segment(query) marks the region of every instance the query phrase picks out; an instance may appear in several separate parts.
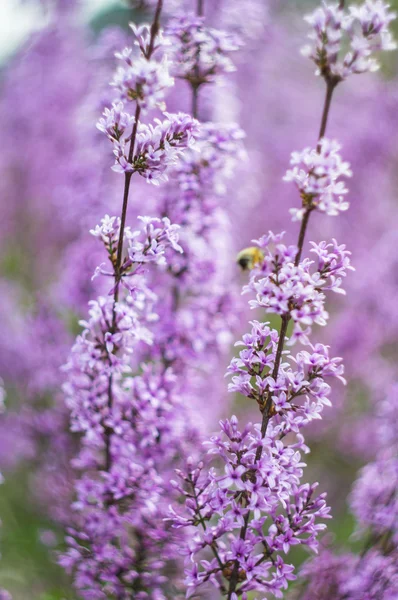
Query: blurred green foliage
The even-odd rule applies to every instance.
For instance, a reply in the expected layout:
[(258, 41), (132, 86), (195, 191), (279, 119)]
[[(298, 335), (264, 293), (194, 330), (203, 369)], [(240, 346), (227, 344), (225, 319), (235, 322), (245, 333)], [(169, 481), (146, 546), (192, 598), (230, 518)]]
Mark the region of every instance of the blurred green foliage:
[[(28, 487), (29, 477), (29, 471), (21, 470), (8, 476), (1, 488), (0, 501), (0, 511), (2, 522), (1, 539), (0, 586), (12, 592), (14, 600), (73, 600), (76, 596), (71, 592), (68, 580), (63, 570), (56, 565), (55, 550), (47, 548), (40, 540), (40, 535), (44, 532), (50, 530), (54, 531), (56, 542), (62, 542), (62, 533), (54, 530), (52, 524), (48, 522), (31, 500)], [(57, 549), (61, 547), (60, 543)]]

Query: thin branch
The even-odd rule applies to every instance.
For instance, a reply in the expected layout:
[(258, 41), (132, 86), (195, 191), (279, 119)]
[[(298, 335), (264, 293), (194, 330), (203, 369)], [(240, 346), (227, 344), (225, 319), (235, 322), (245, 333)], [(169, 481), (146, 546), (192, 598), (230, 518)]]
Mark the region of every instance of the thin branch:
[(297, 247), (298, 247), (298, 251), (295, 260), (295, 266), (298, 266), (299, 263), (301, 258), (304, 242), (307, 227), (311, 211), (308, 207), (304, 214), (301, 223)]
[(191, 110), (193, 118), (197, 119), (198, 117), (198, 108), (199, 90), (199, 86), (195, 85), (192, 85), (192, 106)]
[(317, 150), (319, 153), (320, 149), (319, 142), (324, 136), (327, 126), (328, 119), (330, 111), (331, 102), (333, 95), (334, 90), (336, 87), (338, 81), (332, 80), (328, 80), (327, 85), (325, 98), (320, 127), (318, 138), (318, 143)]
[[(204, 531), (207, 531), (207, 527), (204, 519), (201, 513), (198, 497), (196, 490), (195, 485), (191, 477), (190, 481), (196, 506), (196, 513), (198, 517)], [(217, 561), (221, 570), (224, 568), (224, 564), (221, 560), (216, 547), (212, 543), (210, 546)]]
[(161, 13), (163, 6), (163, 0), (158, 0), (153, 22), (151, 26), (150, 35), (150, 41), (146, 57), (149, 61), (153, 53), (155, 40), (160, 28), (160, 19)]
[(204, 15), (204, 0), (197, 0), (197, 15), (201, 17), (202, 16)]
[[(198, 110), (199, 90), (200, 86), (199, 79), (199, 70), (200, 48), (199, 44), (196, 54), (196, 62), (194, 70), (195, 74), (195, 82), (191, 82), (192, 94), (192, 114), (193, 118), (198, 119)], [(198, 17), (204, 17), (204, 0), (197, 0), (197, 8), (196, 12)]]

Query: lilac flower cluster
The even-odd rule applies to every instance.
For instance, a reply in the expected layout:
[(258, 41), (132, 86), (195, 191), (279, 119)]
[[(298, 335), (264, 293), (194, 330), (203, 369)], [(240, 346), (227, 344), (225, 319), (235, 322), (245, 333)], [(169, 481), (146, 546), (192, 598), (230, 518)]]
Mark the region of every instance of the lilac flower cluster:
[[(160, 108), (164, 110), (164, 97), (166, 90), (174, 85), (174, 79), (169, 75), (167, 63), (164, 60), (160, 62), (148, 59), (145, 53), (149, 49), (144, 39), (149, 38), (149, 28), (145, 29), (146, 36), (139, 30), (135, 31), (137, 39), (142, 55), (137, 58), (132, 48), (127, 48), (122, 52), (115, 55), (125, 64), (121, 67), (119, 67), (111, 84), (117, 92), (118, 98), (123, 102), (134, 101), (144, 112), (156, 108)], [(155, 51), (160, 47), (157, 45)]]
[[(199, 586), (209, 581), (224, 594), (228, 594), (228, 583), (235, 577), (240, 586), (235, 593), (244, 597), (250, 591), (270, 592), (277, 597), (282, 597), (281, 590), (287, 588), (288, 581), (295, 578), (293, 565), (285, 564), (279, 552), (288, 553), (291, 546), (301, 543), (315, 549), (317, 533), (325, 526), (315, 522), (315, 518), (327, 518), (329, 510), (326, 505), (324, 495), (314, 496), (316, 486), (300, 485), (304, 465), (300, 459), (300, 453), (293, 447), (288, 448), (274, 435), (263, 437), (259, 426), (248, 425), (241, 433), (236, 416), (221, 423), (222, 431), (220, 436), (213, 437), (208, 444), (210, 453), (221, 459), (225, 466), (225, 475), (213, 468), (203, 475), (203, 463), (185, 472), (178, 472), (181, 482), (174, 484), (186, 498), (188, 517), (172, 513), (173, 526), (178, 529), (188, 526), (202, 528), (193, 536), (187, 552), (186, 582), (189, 596), (195, 593)], [(243, 529), (244, 537), (239, 534)]]
[[(324, 406), (330, 406), (331, 387), (327, 381), (334, 377), (344, 381), (341, 359), (329, 357), (328, 348), (321, 344), (312, 345), (305, 339), (309, 349), (298, 352), (296, 356), (284, 352), (281, 363), (281, 334), (266, 323), (252, 321), (252, 331), (236, 344), (244, 346), (238, 357), (232, 359), (228, 372), (233, 376), (229, 389), (256, 401), (263, 416), (263, 422), (240, 431), (236, 417), (221, 423), (222, 434), (210, 440), (209, 452), (225, 464), (225, 474), (220, 474), (220, 468), (211, 468), (208, 475), (201, 474), (203, 465), (180, 474), (183, 481), (177, 488), (185, 495), (188, 516), (172, 515), (174, 527), (202, 527), (203, 531), (195, 534), (187, 557), (186, 582), (191, 594), (197, 587), (209, 581), (230, 598), (233, 593), (243, 597), (250, 591), (270, 592), (277, 597), (282, 597), (282, 590), (287, 588), (288, 581), (295, 578), (293, 566), (285, 563), (280, 552), (287, 554), (292, 545), (303, 544), (316, 551), (318, 533), (326, 526), (316, 520), (327, 518), (329, 512), (324, 495), (314, 495), (316, 485), (301, 484), (304, 465), (300, 453), (309, 451), (300, 430), (314, 419), (320, 419)], [(280, 264), (277, 259), (265, 257), (258, 270), (263, 277), (261, 289), (257, 289), (256, 306), (268, 306), (268, 298), (277, 298), (270, 309), (282, 315), (283, 320), (296, 320), (300, 311), (294, 307), (293, 300), (298, 293), (293, 291), (290, 299), (284, 299), (283, 286), (295, 281), (295, 259), (298, 249), (294, 246), (289, 251), (279, 243), (274, 256), (289, 257), (290, 278), (279, 272)], [(320, 321), (318, 312), (309, 310), (304, 319), (308, 326)], [(310, 284), (306, 275), (297, 281), (300, 290)], [(283, 441), (288, 434), (294, 434), (295, 441), (286, 445)], [(327, 252), (323, 267), (334, 262)], [(253, 272), (250, 287), (254, 288), (258, 273)], [(281, 237), (270, 234), (270, 240), (279, 242)], [(210, 561), (205, 558), (208, 551), (214, 555)], [(341, 264), (338, 269), (340, 276), (345, 270)], [(324, 294), (318, 305), (323, 310)], [(325, 281), (329, 278), (326, 266), (324, 271)], [(280, 286), (280, 297), (273, 291)]]
[[(259, 404), (262, 422), (240, 430), (236, 417), (221, 423), (222, 433), (207, 444), (216, 463), (209, 470), (191, 460), (186, 470), (178, 472), (181, 482), (174, 484), (185, 498), (185, 513), (170, 508), (170, 518), (175, 528), (193, 528), (192, 542), (186, 549), (186, 582), (189, 595), (195, 594), (200, 586), (209, 582), (229, 599), (246, 598), (249, 592), (271, 593), (282, 598), (290, 580), (295, 578), (294, 568), (281, 557), (294, 545), (305, 544), (317, 552), (319, 532), (325, 527), (318, 519), (329, 517), (324, 495), (314, 497), (315, 486), (301, 483), (305, 463), (301, 462), (301, 452), (309, 452), (300, 429), (313, 420), (320, 418), (325, 405), (330, 406), (330, 377), (344, 381), (341, 358), (330, 358), (327, 346), (309, 343), (308, 337), (314, 324), (326, 325), (327, 315), (325, 308), (326, 290), (342, 293), (341, 282), (350, 266), (349, 253), (335, 242), (312, 244), (312, 250), (318, 258), (318, 264), (301, 256), (310, 213), (318, 206), (328, 214), (336, 214), (347, 207), (341, 200), (347, 189), (337, 178), (350, 175), (349, 165), (343, 162), (338, 153), (339, 145), (326, 139), (325, 134), (332, 94), (336, 83), (328, 77), (325, 103), (317, 149), (293, 154), (293, 164), (304, 164), (304, 169), (294, 168), (285, 179), (296, 182), (303, 200), (303, 211), (295, 217), (302, 221), (297, 246), (287, 247), (281, 243), (283, 234), (265, 236), (258, 241), (256, 255), (260, 257), (253, 266), (249, 284), (243, 290), (256, 293), (251, 308), (261, 308), (281, 316), (281, 330), (271, 329), (268, 323), (252, 322), (252, 330), (238, 344), (245, 348), (233, 359), (227, 373), (233, 376), (229, 391), (238, 392)], [(294, 355), (284, 348), (286, 340), (291, 345), (299, 340), (308, 347)], [(291, 340), (287, 335), (290, 321), (294, 325)]]
[[(184, 253), (169, 255), (168, 279), (152, 283), (155, 289), (159, 286), (163, 295), (169, 290), (169, 302), (164, 302), (156, 331), (156, 346), (153, 350), (165, 364), (172, 365), (183, 383), (181, 393), (197, 402), (202, 418), (205, 413), (202, 400), (203, 394), (209, 395), (208, 380), (203, 378), (203, 373), (213, 377), (232, 340), (232, 331), (236, 324), (237, 312), (231, 288), (231, 276), (226, 267), (226, 261), (230, 253), (230, 235), (228, 219), (224, 206), (228, 180), (245, 157), (242, 143), (243, 133), (236, 124), (201, 123), (193, 147), (186, 150), (169, 174), (169, 183), (158, 204), (158, 212), (180, 225), (180, 243)], [(195, 101), (192, 106), (193, 115), (198, 117), (199, 105), (195, 85), (190, 81), (192, 97)], [(210, 386), (218, 408), (221, 412), (219, 386), (215, 382)], [(173, 49), (173, 26), (166, 28), (165, 38)]]
[(316, 558), (306, 564), (301, 571), (302, 577), (306, 580), (307, 584), (303, 592), (298, 596), (293, 595), (293, 599), (308, 600), (322, 600), (326, 597), (330, 597), (336, 600), (375, 600), (379, 598), (386, 600), (395, 600), (398, 593), (398, 580), (396, 567), (397, 557), (393, 555), (384, 555), (372, 550), (361, 557), (346, 553), (338, 556), (326, 550)]
[[(324, 406), (330, 406), (329, 396), (332, 389), (325, 379), (335, 377), (345, 382), (340, 358), (329, 358), (328, 347), (321, 344), (309, 345), (310, 351), (301, 351), (294, 357), (287, 357), (294, 362), (293, 369), (289, 362), (280, 364), (277, 381), (272, 375), (262, 376), (264, 369), (272, 371), (275, 360), (279, 338), (276, 330), (269, 328), (268, 324), (253, 321), (251, 333), (245, 335), (241, 342), (237, 342), (235, 346), (245, 346), (237, 358), (233, 358), (228, 369), (228, 374), (232, 375), (232, 381), (228, 386), (230, 392), (237, 392), (257, 402), (263, 413), (268, 391), (272, 393), (273, 411), (284, 417), (278, 428), (277, 434), (283, 436), (292, 431), (298, 432), (300, 428), (312, 420), (319, 418)], [(303, 406), (296, 403), (304, 398)]]
[[(165, 110), (163, 101), (165, 89), (173, 85), (173, 79), (168, 75), (167, 63), (164, 59), (160, 61), (154, 58), (162, 46), (152, 34), (148, 25), (139, 28), (133, 27), (139, 52), (138, 56), (133, 48), (126, 48), (116, 55), (126, 64), (119, 68), (112, 84), (119, 94), (111, 109), (105, 108), (103, 116), (97, 124), (98, 129), (104, 133), (113, 144), (113, 152), (116, 158), (115, 171), (126, 174), (138, 173), (148, 181), (158, 185), (161, 180), (167, 179), (166, 173), (170, 166), (175, 165), (183, 150), (191, 145), (198, 130), (196, 121), (186, 115), (165, 113), (166, 120), (155, 119), (156, 125), (139, 123), (140, 113), (158, 107)], [(134, 116), (124, 111), (129, 100), (136, 106)]]
[[(156, 69), (139, 70), (130, 50), (122, 53), (127, 65), (123, 78), (127, 91), (121, 94), (111, 109), (107, 109), (97, 127), (113, 142), (119, 166), (125, 177), (122, 218), (105, 216), (99, 225), (90, 232), (104, 243), (111, 269), (102, 263), (94, 274), (112, 277), (113, 283), (109, 295), (90, 302), (89, 318), (79, 324), (85, 329), (77, 339), (65, 369), (68, 378), (64, 389), (71, 414), (71, 430), (82, 433), (82, 448), (72, 465), (82, 473), (76, 483), (75, 524), (69, 528), (68, 549), (60, 561), (68, 571), (73, 572), (75, 585), (83, 598), (129, 597), (133, 594), (159, 599), (164, 597), (165, 589), (177, 583), (178, 576), (165, 579), (163, 571), (174, 556), (176, 539), (169, 535), (170, 528), (164, 523), (162, 509), (156, 508), (162, 498), (172, 499), (173, 491), (169, 485), (169, 475), (178, 457), (186, 453), (184, 446), (195, 441), (195, 432), (180, 394), (180, 386), (169, 363), (158, 361), (155, 353), (146, 366), (140, 361), (153, 342), (153, 326), (159, 318), (155, 310), (157, 296), (151, 285), (150, 263), (164, 270), (168, 268), (168, 259), (175, 252), (182, 252), (178, 240), (178, 225), (171, 224), (169, 218), (139, 217), (143, 228), (134, 232), (125, 224), (131, 176), (137, 172), (153, 182), (165, 177), (166, 172), (191, 142), (198, 123), (185, 115), (166, 114), (166, 120), (144, 126), (139, 121), (142, 110), (158, 104), (160, 77), (154, 78), (151, 86), (148, 73), (155, 73)], [(145, 30), (135, 30), (141, 55), (138, 60), (150, 63), (158, 47), (156, 40), (162, 3), (158, 1), (154, 22), (146, 37)], [(134, 118), (123, 112), (126, 99), (136, 102)]]
[(397, 433), (398, 401), (398, 387), (394, 386), (384, 401), (380, 404), (376, 426), (379, 446), (376, 461), (367, 465), (361, 470), (351, 495), (351, 507), (358, 520), (358, 534), (363, 538), (363, 548), (360, 555), (351, 554), (335, 555), (329, 550), (323, 550), (318, 558), (313, 559), (304, 565), (301, 574), (306, 581), (304, 592), (300, 597), (304, 600), (317, 600), (331, 594), (338, 600), (374, 600), (379, 597), (385, 600), (394, 600), (398, 593), (398, 554), (397, 550), (398, 534), (397, 528), (398, 510), (397, 496), (398, 478), (398, 437)]
[(348, 163), (343, 161), (339, 153), (341, 147), (337, 142), (323, 138), (316, 149), (307, 148), (300, 152), (293, 152), (291, 159), (292, 169), (287, 171), (284, 180), (288, 182), (293, 182), (298, 188), (302, 201), (302, 208), (289, 210), (295, 220), (301, 220), (307, 210), (316, 209), (334, 217), (340, 212), (348, 209), (349, 205), (344, 198), (348, 191), (343, 181), (339, 180), (340, 177), (350, 177), (352, 174)]
[(379, 404), (376, 422), (379, 446), (375, 462), (369, 463), (360, 472), (359, 477), (354, 486), (351, 497), (351, 508), (358, 521), (361, 533), (369, 529), (376, 539), (385, 536), (390, 539), (392, 544), (398, 546), (398, 499), (397, 495), (398, 483), (398, 385), (393, 386), (385, 400)]
[[(167, 488), (167, 471), (183, 450), (186, 437), (193, 439), (184, 405), (175, 393), (175, 378), (171, 370), (152, 366), (143, 367), (142, 376), (134, 375), (132, 355), (139, 344), (152, 344), (152, 337), (149, 326), (157, 317), (153, 307), (155, 296), (147, 289), (141, 265), (149, 263), (162, 264), (168, 247), (179, 250), (176, 228), (166, 219), (158, 228), (159, 219), (143, 218), (143, 230), (123, 232), (128, 252), (120, 271), (121, 282), (126, 277), (132, 278), (125, 299), (115, 302), (113, 294), (91, 302), (88, 320), (81, 322), (84, 331), (78, 336), (65, 369), (68, 377), (64, 388), (67, 404), (71, 412), (71, 429), (82, 434), (82, 448), (73, 465), (83, 474), (76, 484), (77, 498), (73, 505), (76, 526), (69, 528), (69, 551), (61, 558), (61, 565), (74, 573), (76, 586), (84, 598), (106, 598), (108, 594), (127, 598), (128, 590), (137, 592), (150, 588), (154, 597), (161, 598), (162, 568), (173, 555), (168, 538), (159, 509), (154, 510)], [(92, 233), (104, 243), (110, 262), (115, 265), (115, 246), (120, 240), (120, 219), (105, 217)]]
[[(336, 83), (354, 74), (378, 70), (379, 64), (373, 55), (376, 51), (385, 50), (394, 50), (396, 46), (389, 28), (390, 23), (395, 17), (394, 13), (389, 12), (389, 5), (382, 0), (365, 0), (362, 4), (349, 7), (348, 11), (344, 11), (344, 3), (330, 4), (323, 2), (323, 6), (318, 8), (310, 15), (306, 19), (313, 29), (309, 36), (311, 43), (303, 48), (302, 53), (315, 62), (317, 69), (316, 73)], [(349, 49), (343, 57), (339, 56), (347, 38)]]
[[(218, 140), (205, 142), (203, 134), (197, 144), (198, 151), (190, 151), (185, 154), (177, 169), (172, 172), (169, 186), (161, 200), (159, 208), (161, 214), (167, 214), (180, 225), (180, 243), (184, 253), (170, 256), (168, 272), (169, 282), (162, 282), (163, 290), (168, 284), (172, 300), (169, 305), (164, 305), (157, 333), (157, 345), (163, 357), (182, 373), (193, 367), (196, 374), (191, 373), (188, 381), (197, 380), (203, 390), (205, 382), (199, 372), (210, 373), (228, 351), (233, 338), (232, 333), (236, 325), (239, 310), (231, 289), (231, 275), (225, 267), (226, 257), (230, 249), (228, 220), (222, 205), (226, 178), (208, 162), (206, 156), (216, 152)], [(234, 155), (240, 147), (240, 141), (235, 145), (231, 137), (230, 149), (225, 154), (225, 163), (237, 161)], [(219, 391), (213, 390), (217, 399), (217, 410), (221, 410)], [(226, 127), (220, 130), (220, 138), (225, 139)], [(204, 129), (214, 129), (215, 125), (205, 124)], [(220, 153), (216, 163), (221, 164)], [(200, 404), (201, 392), (197, 397)]]
[(281, 243), (284, 234), (275, 235), (271, 232), (256, 242), (264, 257), (260, 265), (254, 266), (249, 283), (243, 289), (244, 293), (255, 292), (255, 298), (249, 302), (252, 309), (261, 308), (270, 313), (275, 313), (283, 316), (287, 314), (294, 324), (291, 341), (298, 339), (305, 341), (310, 333), (313, 324), (325, 325), (329, 315), (324, 308), (326, 290), (344, 294), (341, 284), (343, 279), (346, 275), (346, 271), (353, 268), (350, 264), (350, 253), (345, 249), (345, 245), (340, 245), (334, 240), (330, 243), (322, 242), (318, 244), (311, 242), (311, 250), (317, 258), (317, 262), (307, 258), (296, 265), (298, 248), (294, 245), (287, 247)]
[(238, 51), (242, 43), (237, 35), (205, 26), (203, 16), (184, 16), (173, 18), (168, 25), (167, 35), (171, 43), (172, 73), (177, 77), (187, 80), (195, 89), (203, 84), (212, 82), (221, 75), (236, 70), (229, 54)]
[(173, 221), (181, 225), (181, 242), (185, 253), (174, 257), (172, 265), (172, 272), (184, 287), (185, 283), (192, 289), (200, 290), (204, 284), (208, 285), (210, 291), (216, 287), (215, 277), (225, 279), (220, 273), (219, 263), (223, 262), (222, 247), (223, 239), (226, 247), (224, 252), (228, 250), (226, 236), (227, 223), (228, 219), (223, 205), (227, 181), (233, 171), (245, 157), (242, 143), (243, 131), (235, 125), (225, 125), (208, 122), (201, 125), (201, 130), (194, 147), (185, 152), (181, 160), (171, 174), (170, 186), (162, 200), (161, 212), (170, 215)]
[(159, 185), (160, 181), (167, 181), (167, 172), (177, 161), (183, 151), (192, 144), (197, 128), (197, 123), (187, 115), (180, 113), (176, 115), (165, 113), (166, 119), (162, 121), (156, 119), (156, 126), (141, 124), (137, 126), (136, 143), (133, 154), (129, 156), (126, 139), (121, 138), (119, 127), (122, 123), (127, 123), (128, 117), (124, 112), (119, 116), (116, 105), (112, 110), (107, 112), (104, 117), (99, 123), (99, 128), (107, 133), (108, 138), (113, 133), (112, 138), (116, 160), (113, 170), (122, 173), (138, 173), (151, 183)]

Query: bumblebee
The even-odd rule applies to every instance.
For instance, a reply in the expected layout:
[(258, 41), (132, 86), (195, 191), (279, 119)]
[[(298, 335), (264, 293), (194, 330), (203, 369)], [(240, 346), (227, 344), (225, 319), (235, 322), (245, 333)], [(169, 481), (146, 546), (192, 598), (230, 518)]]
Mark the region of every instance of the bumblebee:
[(236, 261), (243, 271), (253, 269), (256, 265), (261, 263), (264, 259), (264, 255), (262, 251), (257, 247), (249, 247), (240, 251), (237, 256)]

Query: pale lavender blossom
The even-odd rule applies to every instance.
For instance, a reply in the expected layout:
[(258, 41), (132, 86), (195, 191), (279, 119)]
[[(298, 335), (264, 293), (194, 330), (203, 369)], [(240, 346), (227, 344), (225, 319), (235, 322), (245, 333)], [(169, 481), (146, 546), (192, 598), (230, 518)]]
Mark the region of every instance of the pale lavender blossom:
[(125, 140), (114, 140), (114, 154), (116, 158), (116, 163), (113, 168), (116, 172), (125, 173), (138, 173), (145, 178), (147, 182), (157, 185), (162, 181), (167, 180), (167, 171), (174, 166), (184, 150), (192, 145), (198, 129), (197, 122), (184, 113), (172, 114), (165, 113), (166, 118), (162, 121), (156, 118), (156, 126), (141, 124), (138, 127), (133, 155), (130, 160), (128, 147)]
[(248, 303), (252, 309), (262, 307), (269, 313), (276, 313), (282, 316), (289, 315), (294, 324), (291, 341), (298, 339), (305, 339), (310, 334), (313, 324), (326, 325), (328, 318), (328, 314), (324, 307), (325, 295), (326, 290), (344, 293), (341, 287), (341, 282), (347, 270), (352, 269), (349, 258), (350, 254), (343, 246), (339, 247), (334, 239), (332, 245), (322, 241), (319, 245), (313, 243), (312, 251), (318, 256), (318, 263), (307, 258), (297, 265), (295, 263), (298, 250), (296, 246), (286, 246), (281, 243), (284, 234), (275, 235), (271, 232), (257, 241), (258, 247), (262, 250), (264, 257), (263, 262), (253, 269), (248, 285), (243, 288), (243, 293), (254, 292), (256, 297)]
[(242, 43), (238, 35), (208, 27), (204, 24), (204, 18), (199, 16), (189, 16), (183, 15), (170, 20), (164, 36), (170, 41), (170, 49), (168, 53), (172, 61), (172, 73), (177, 77), (187, 80), (193, 87), (197, 88), (203, 84), (213, 82), (221, 75), (236, 70), (230, 54), (237, 51), (241, 47)]
[[(168, 221), (141, 217), (143, 231), (123, 231), (130, 246), (118, 272), (119, 277), (129, 276), (131, 280), (125, 293), (116, 302), (113, 295), (90, 302), (89, 318), (80, 323), (84, 330), (77, 338), (68, 362), (64, 368), (67, 378), (64, 388), (67, 405), (71, 412), (71, 430), (82, 433), (82, 448), (72, 465), (82, 473), (76, 484), (77, 499), (72, 506), (75, 525), (68, 529), (68, 550), (59, 561), (69, 572), (73, 572), (75, 585), (83, 598), (106, 597), (107, 593), (122, 595), (130, 586), (139, 593), (150, 587), (153, 598), (160, 598), (164, 579), (162, 571), (173, 557), (175, 540), (169, 536), (162, 519), (162, 511), (156, 507), (169, 492), (167, 473), (179, 455), (184, 453), (185, 439), (195, 439), (182, 400), (178, 393), (177, 381), (171, 369), (163, 366), (142, 366), (142, 375), (135, 375), (130, 358), (140, 344), (152, 345), (153, 337), (149, 328), (157, 317), (154, 308), (157, 296), (147, 288), (142, 272), (134, 268), (145, 262), (160, 263), (168, 246), (179, 252), (177, 231)], [(108, 216), (92, 231), (103, 243), (114, 269), (118, 269), (113, 249), (120, 236), (120, 220)], [(129, 526), (133, 530), (127, 535)]]
[(357, 519), (359, 532), (371, 531), (376, 540), (384, 535), (391, 537), (391, 543), (396, 547), (398, 543), (398, 428), (398, 386), (394, 385), (384, 401), (380, 403), (375, 421), (377, 429), (377, 439), (379, 446), (375, 461), (368, 464), (361, 469), (359, 476), (353, 487), (350, 500), (351, 508)]
[[(77, 497), (72, 506), (74, 517), (68, 530), (67, 549), (59, 561), (74, 577), (74, 584), (83, 598), (105, 598), (109, 595), (126, 598), (133, 593), (140, 597), (150, 589), (150, 599), (163, 599), (169, 560), (174, 559), (177, 540), (163, 520), (164, 514), (159, 505), (163, 497), (172, 500), (174, 493), (169, 484), (169, 475), (178, 458), (186, 454), (185, 447), (194, 442), (196, 433), (190, 422), (189, 411), (170, 363), (150, 357), (147, 364), (139, 363), (145, 348), (154, 345), (153, 325), (159, 318), (156, 312), (157, 296), (150, 286), (149, 265), (166, 268), (169, 255), (180, 251), (178, 227), (167, 218), (140, 216), (141, 228), (134, 232), (125, 224), (131, 175), (136, 172), (157, 183), (190, 144), (197, 125), (189, 116), (165, 114), (166, 120), (147, 125), (139, 123), (141, 110), (158, 105), (163, 84), (170, 82), (166, 73), (159, 75), (165, 63), (152, 63), (162, 4), (159, 0), (148, 43), (137, 31), (142, 58), (134, 61), (128, 49), (120, 56), (128, 66), (116, 76), (122, 99), (135, 102), (134, 121), (123, 113), (123, 102), (106, 111), (98, 126), (113, 143), (119, 169), (125, 172), (122, 217), (106, 217), (90, 232), (104, 244), (109, 261), (107, 270), (101, 263), (94, 274), (112, 276), (112, 288), (108, 294), (90, 302), (89, 318), (79, 323), (84, 328), (76, 341), (64, 370), (68, 374), (64, 389), (67, 405), (71, 412), (71, 430), (81, 433), (81, 449), (71, 464), (81, 473), (75, 484)], [(126, 140), (126, 126), (132, 124), (134, 128)], [(172, 585), (178, 585), (179, 574), (175, 572)]]
[[(396, 17), (395, 13), (389, 12), (389, 5), (382, 0), (365, 0), (362, 4), (355, 6), (350, 6), (346, 12), (340, 4), (329, 4), (325, 2), (310, 15), (306, 19), (313, 30), (308, 36), (312, 43), (302, 49), (303, 54), (315, 62), (317, 69), (316, 73), (335, 85), (352, 74), (358, 74), (379, 69), (379, 61), (373, 56), (376, 51), (387, 50), (394, 50), (396, 46), (389, 28), (391, 22)], [(349, 50), (344, 54), (344, 48), (343, 42), (348, 42)]]
[(127, 129), (130, 129), (134, 122), (134, 118), (128, 113), (123, 111), (123, 102), (113, 104), (111, 109), (107, 108), (104, 109), (103, 117), (98, 120), (97, 127), (100, 131), (106, 134), (111, 141), (115, 140), (116, 141), (121, 138)]
[(386, 555), (375, 550), (368, 551), (363, 557), (349, 553), (335, 555), (328, 550), (323, 550), (319, 556), (306, 563), (301, 570), (301, 574), (306, 584), (300, 595), (292, 594), (292, 600), (323, 600), (328, 597), (338, 600), (395, 600), (398, 593), (398, 584), (397, 555), (396, 550)]
[(302, 209), (289, 209), (294, 220), (301, 220), (306, 210), (316, 209), (329, 215), (334, 216), (348, 209), (349, 205), (344, 196), (349, 192), (340, 177), (350, 177), (352, 173), (348, 162), (343, 161), (339, 153), (341, 147), (338, 142), (323, 138), (316, 149), (307, 148), (300, 152), (293, 152), (291, 158), (292, 169), (288, 170), (283, 181), (295, 183), (299, 191), (302, 201)]

